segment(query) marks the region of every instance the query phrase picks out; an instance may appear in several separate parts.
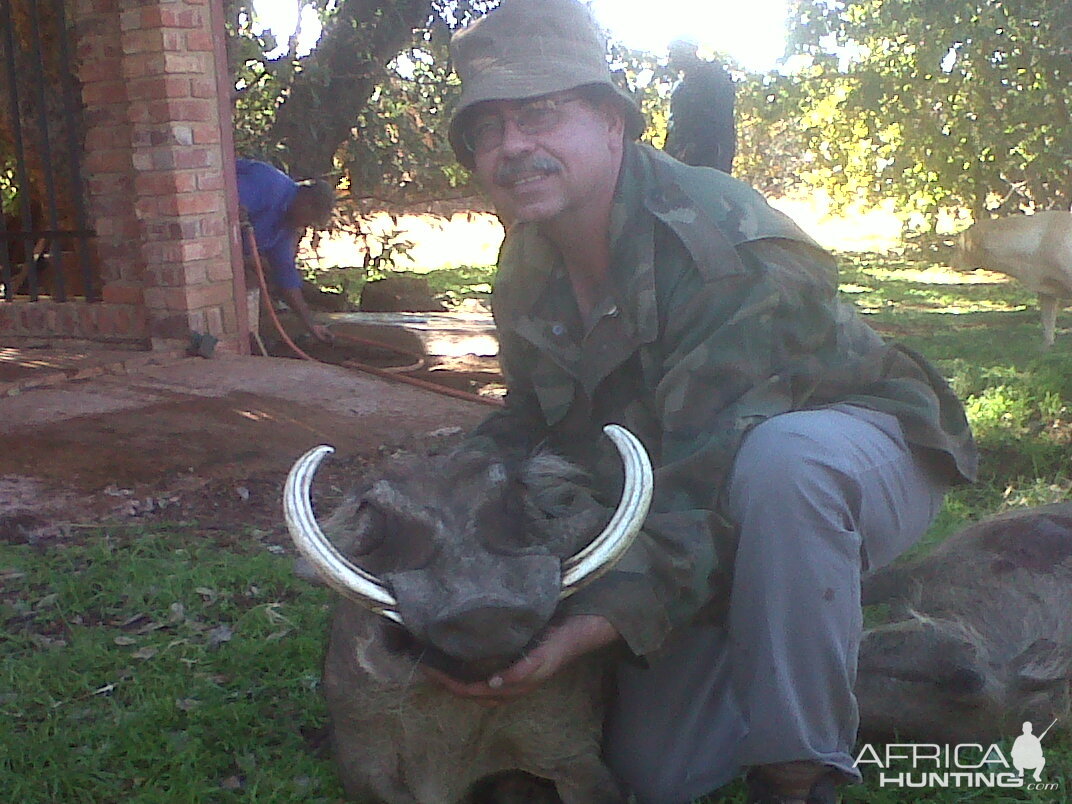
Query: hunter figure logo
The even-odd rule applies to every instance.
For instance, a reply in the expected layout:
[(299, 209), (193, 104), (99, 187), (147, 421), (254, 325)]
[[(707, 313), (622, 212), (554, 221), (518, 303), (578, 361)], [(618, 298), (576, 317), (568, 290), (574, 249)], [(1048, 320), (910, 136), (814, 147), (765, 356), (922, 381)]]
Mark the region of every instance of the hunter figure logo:
[(1025, 770), (1034, 770), (1033, 778), (1035, 782), (1041, 782), (1041, 772), (1045, 764), (1041, 741), (1056, 722), (1056, 718), (1038, 738), (1032, 734), (1033, 727), (1031, 721), (1024, 721), (1021, 735), (1014, 741), (1011, 751), (1012, 763), (1022, 778)]
[[(960, 787), (981, 789), (992, 788), (1020, 788), (1036, 791), (1057, 790), (1057, 782), (1042, 782), (1042, 776), (1045, 760), (1041, 743), (1055, 723), (1056, 719), (1036, 738), (1031, 721), (1024, 722), (1021, 735), (1016, 738), (1007, 757), (1000, 746), (967, 743), (954, 745), (915, 743), (890, 743), (877, 749), (869, 744), (863, 745), (854, 763), (861, 771), (872, 765), (879, 773), (879, 787), (919, 788), (933, 787), (943, 788)], [(1033, 771), (1029, 779), (1025, 778), (1026, 771)]]

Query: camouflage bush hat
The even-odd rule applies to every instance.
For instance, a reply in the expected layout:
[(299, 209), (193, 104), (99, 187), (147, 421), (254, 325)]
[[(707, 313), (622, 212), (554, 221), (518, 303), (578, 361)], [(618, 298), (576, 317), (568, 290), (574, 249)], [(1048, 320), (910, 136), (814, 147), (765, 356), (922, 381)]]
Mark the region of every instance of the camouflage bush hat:
[(501, 5), (454, 35), (451, 41), (451, 52), (454, 68), (462, 82), (462, 94), (450, 125), (449, 140), (459, 162), (473, 168), (473, 156), (462, 142), (462, 130), (466, 112), (476, 104), (487, 101), (527, 99), (587, 85), (603, 85), (613, 91), (608, 95), (618, 100), (626, 122), (626, 136), (636, 139), (644, 130), (645, 120), (633, 97), (614, 82), (606, 57), (606, 43), (589, 11), (576, 0), (504, 0)]

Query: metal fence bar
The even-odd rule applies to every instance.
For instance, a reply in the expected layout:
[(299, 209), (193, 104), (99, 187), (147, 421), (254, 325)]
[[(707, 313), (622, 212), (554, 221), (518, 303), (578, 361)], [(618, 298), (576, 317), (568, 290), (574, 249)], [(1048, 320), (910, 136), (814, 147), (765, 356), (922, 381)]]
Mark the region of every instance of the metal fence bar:
[[(87, 302), (100, 299), (89, 242), (95, 233), (89, 229), (81, 173), (80, 102), (70, 60), (71, 51), (64, 12), (64, 0), (20, 0), (18, 11), (25, 25), (20, 40), (15, 36), (13, 0), (0, 0), (0, 94), (7, 94), (11, 125), (8, 150), (20, 209), (4, 215), (4, 225), (0, 235), (0, 279), (5, 287), (0, 300), (11, 302), (17, 293), (37, 302), (42, 291), (42, 272), (47, 271), (47, 290), (55, 301), (66, 301), (72, 289), (68, 279), (81, 279)], [(35, 184), (30, 181), (28, 142), (33, 146)], [(53, 115), (60, 115), (67, 131), (58, 133)], [(47, 12), (54, 14), (55, 27), (47, 26)], [(64, 218), (61, 222), (59, 198), (62, 194)], [(66, 250), (70, 272), (63, 270)], [(62, 86), (47, 85), (57, 76)]]
[(64, 9), (64, 0), (53, 0), (56, 9), (59, 49), (63, 79), (63, 102), (68, 142), (68, 171), (75, 202), (76, 224), (80, 232), (75, 235), (86, 300), (99, 300), (100, 296), (92, 270), (88, 238), (92, 233), (88, 231), (88, 222), (83, 194), (80, 190), (82, 181), (81, 166), (81, 143), (74, 111), (80, 102), (74, 92), (73, 72), (70, 68), (70, 53)]
[[(39, 77), (34, 83), (37, 105), (37, 123), (41, 142), (42, 160), (47, 167), (46, 191), (49, 228), (53, 230), (59, 229), (51, 143), (49, 135), (48, 108), (44, 79), (47, 74), (47, 65), (44, 58), (40, 19), (40, 7), (37, 0), (23, 0), (29, 4), (32, 36), (32, 55), (37, 67), (35, 74)], [(62, 263), (62, 243), (54, 243), (50, 248), (50, 271), (53, 284), (52, 295), (55, 300), (66, 301), (65, 278)]]
[[(17, 175), (20, 191), (22, 227), (24, 233), (32, 228), (29, 205), (25, 200), (29, 184), (25, 161), (26, 153), (22, 133), (15, 52), (16, 44), (10, 4), (10, 0), (0, 0), (0, 29), (6, 33), (6, 54), (7, 82), (13, 127), (14, 147)], [(25, 275), (28, 279), (31, 290), (31, 298), (36, 300), (36, 272), (32, 257), (32, 249), (25, 249)], [(5, 280), (5, 297), (10, 301), (13, 295), (10, 276)], [(5, 236), (5, 252), (8, 240)]]

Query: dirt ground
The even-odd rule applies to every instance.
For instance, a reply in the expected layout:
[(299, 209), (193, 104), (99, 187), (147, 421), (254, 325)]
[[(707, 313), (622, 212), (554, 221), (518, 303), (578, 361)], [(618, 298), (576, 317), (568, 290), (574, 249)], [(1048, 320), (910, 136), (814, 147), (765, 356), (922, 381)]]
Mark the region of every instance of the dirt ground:
[[(194, 357), (98, 374), (0, 396), (0, 541), (40, 543), (74, 536), (80, 527), (104, 521), (194, 521), (207, 531), (238, 531), (251, 527), (275, 536), (283, 533), (280, 497), (283, 478), (292, 462), (308, 448), (326, 442), (338, 450), (317, 478), (318, 493), (338, 494), (359, 470), (383, 451), (428, 446), (451, 439), (483, 418), (492, 408), (381, 379), (345, 367), (281, 358), (220, 356), (209, 359)], [(36, 367), (24, 359), (6, 361), (6, 376), (31, 374)], [(72, 377), (94, 373), (71, 370)]]

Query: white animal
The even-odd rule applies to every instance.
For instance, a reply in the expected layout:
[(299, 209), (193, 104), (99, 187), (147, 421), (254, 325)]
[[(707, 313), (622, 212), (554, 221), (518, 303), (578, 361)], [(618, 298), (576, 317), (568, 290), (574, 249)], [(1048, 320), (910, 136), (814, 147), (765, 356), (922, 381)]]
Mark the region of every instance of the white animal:
[(1046, 211), (1033, 214), (981, 220), (959, 234), (952, 263), (954, 270), (968, 271), (980, 268), (1006, 274), (1018, 280), (1039, 296), (1044, 344), (1048, 347), (1053, 345), (1056, 317), (1060, 300), (1072, 298), (1072, 211)]

